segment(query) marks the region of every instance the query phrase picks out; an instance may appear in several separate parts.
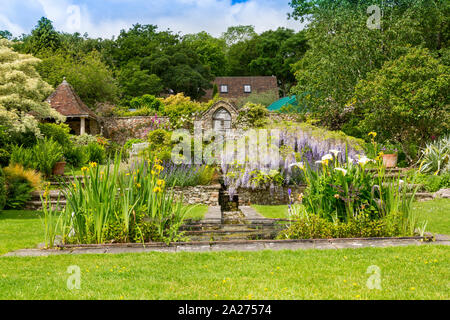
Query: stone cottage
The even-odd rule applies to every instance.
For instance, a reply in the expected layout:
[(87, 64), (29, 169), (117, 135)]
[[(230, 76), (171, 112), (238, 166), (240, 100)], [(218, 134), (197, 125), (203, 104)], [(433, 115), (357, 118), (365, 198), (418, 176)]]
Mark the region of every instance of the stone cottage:
[(100, 127), (98, 119), (95, 113), (87, 107), (76, 93), (71, 85), (64, 79), (63, 81), (46, 101), (55, 109), (67, 118), (66, 123), (71, 129), (71, 134), (80, 135), (85, 133), (95, 135), (100, 133)]

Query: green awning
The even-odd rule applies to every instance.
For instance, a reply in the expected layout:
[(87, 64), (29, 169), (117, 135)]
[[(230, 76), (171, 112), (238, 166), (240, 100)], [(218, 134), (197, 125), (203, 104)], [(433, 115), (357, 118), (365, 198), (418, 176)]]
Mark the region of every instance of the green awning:
[(282, 107), (290, 105), (294, 105), (294, 106), (298, 105), (298, 103), (295, 95), (291, 96), (285, 97), (277, 101), (276, 101), (269, 106), (268, 105), (268, 110), (271, 111), (280, 111)]

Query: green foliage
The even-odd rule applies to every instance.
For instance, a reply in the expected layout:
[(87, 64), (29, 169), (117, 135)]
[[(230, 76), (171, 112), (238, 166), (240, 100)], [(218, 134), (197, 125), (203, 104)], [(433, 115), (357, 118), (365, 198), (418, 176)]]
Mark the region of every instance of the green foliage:
[(163, 161), (171, 159), (172, 143), (171, 138), (172, 134), (168, 131), (163, 129), (157, 129), (152, 131), (148, 134), (148, 138), (149, 146), (148, 151), (152, 158), (156, 156)]
[(267, 118), (269, 113), (266, 107), (262, 105), (248, 102), (250, 103), (245, 104), (239, 111), (239, 114), (237, 120), (237, 124), (245, 128), (259, 128), (263, 127), (268, 123)]
[(205, 106), (197, 102), (193, 101), (188, 97), (184, 96), (181, 92), (180, 94), (170, 96), (163, 100), (164, 108), (164, 115), (169, 117), (171, 125), (174, 129), (183, 128), (192, 128), (194, 120), (198, 114), (205, 110)]
[(450, 173), (448, 172), (441, 175), (431, 175), (421, 174), (417, 176), (416, 181), (417, 184), (423, 185), (424, 189), (429, 192), (435, 192), (445, 188), (450, 188)]
[(345, 238), (357, 238), (380, 237), (388, 237), (399, 236), (400, 234), (392, 233), (387, 226), (382, 220), (372, 220), (363, 215), (357, 217), (345, 223), (341, 222), (332, 222), (316, 215), (312, 215), (300, 219), (295, 222), (286, 230), (280, 233), (277, 237), (279, 239), (322, 239)]
[[(422, 1), (418, 0), (399, 0), (393, 5), (389, 2), (379, 0), (375, 1), (364, 0), (355, 2), (350, 0), (337, 1), (319, 0), (295, 0), (290, 3), (294, 10), (292, 17), (309, 21), (307, 32), (309, 49), (303, 58), (293, 66), (298, 85), (292, 91), (300, 96), (304, 92), (310, 93), (300, 102), (307, 105), (328, 128), (340, 129), (355, 117), (364, 118), (364, 116), (355, 112), (353, 103), (354, 89), (358, 81), (365, 79), (370, 72), (380, 69), (386, 61), (392, 61), (405, 54), (408, 47), (427, 47), (433, 54), (448, 46), (448, 2), (439, 0)], [(367, 26), (367, 8), (372, 4), (380, 7), (383, 15), (381, 29), (370, 30)], [(358, 126), (358, 121), (354, 125), (346, 127), (346, 133)], [(413, 74), (415, 68), (409, 68)], [(396, 95), (396, 90), (392, 90), (392, 94)]]
[(112, 241), (123, 242), (164, 241), (168, 243), (179, 240), (182, 235), (179, 230), (188, 209), (182, 205), (182, 201), (175, 200), (171, 191), (166, 190), (164, 180), (160, 179), (159, 175), (163, 169), (157, 159), (153, 162), (142, 162), (136, 172), (119, 172), (121, 160), (120, 155), (115, 158), (113, 167), (108, 163), (105, 169), (101, 169), (95, 164), (91, 164), (89, 168), (83, 168), (83, 176), (81, 180), (75, 179), (74, 183), (66, 186), (65, 193), (67, 204), (65, 211), (61, 216), (61, 223), (63, 235), (63, 241), (67, 243), (104, 243)]
[(271, 104), (279, 99), (279, 95), (278, 90), (267, 90), (269, 91), (261, 92), (252, 92), (249, 96), (240, 98), (237, 100), (236, 105), (239, 109), (248, 103), (258, 104), (267, 107)]
[(102, 164), (104, 163), (106, 159), (105, 148), (97, 143), (97, 142), (93, 143), (89, 143), (86, 148), (87, 158), (89, 162), (94, 162), (98, 164)]
[(28, 55), (22, 55), (12, 50), (10, 42), (4, 39), (0, 39), (0, 121), (7, 131), (14, 133), (23, 133), (28, 131), (32, 132), (35, 136), (39, 136), (38, 121), (45, 118), (56, 119), (63, 122), (64, 118), (44, 100), (53, 92), (51, 87), (41, 79), (35, 68), (40, 60)]
[(64, 51), (59, 51), (56, 53), (43, 51), (38, 55), (43, 61), (38, 65), (37, 69), (42, 78), (51, 85), (56, 88), (62, 81), (64, 77), (74, 89), (84, 103), (85, 103), (93, 110), (97, 103), (106, 102), (116, 102), (119, 95), (119, 89), (114, 78), (111, 70), (102, 62), (101, 56), (96, 50), (86, 54), (81, 54), (75, 57), (71, 54)]
[(26, 53), (36, 54), (43, 50), (49, 50), (54, 51), (61, 47), (61, 40), (59, 35), (54, 28), (52, 22), (48, 19), (46, 17), (42, 17), (38, 22), (37, 26), (32, 31), (30, 36), (26, 37), (23, 45)]
[(133, 62), (131, 62), (125, 66), (121, 69), (119, 74), (118, 79), (121, 89), (123, 93), (123, 98), (128, 100), (134, 97), (141, 96), (147, 94), (158, 95), (163, 89), (163, 84), (161, 79), (155, 74), (150, 74), (148, 70), (141, 70), (140, 66)]
[[(356, 105), (364, 116), (360, 123), (364, 132), (375, 131), (379, 134), (379, 140), (390, 140), (400, 143), (405, 146), (413, 142), (419, 145), (424, 145), (433, 135), (437, 136), (449, 130), (450, 116), (450, 101), (448, 95), (450, 88), (450, 67), (440, 64), (438, 60), (432, 57), (428, 50), (412, 48), (407, 54), (393, 61), (388, 62), (380, 69), (370, 74), (367, 79), (359, 82), (355, 89)], [(409, 155), (411, 160), (417, 155)]]
[(154, 110), (154, 112), (158, 112), (163, 110), (164, 106), (162, 102), (154, 96), (152, 95), (147, 94), (140, 97), (133, 98), (130, 102), (130, 106), (133, 108), (138, 109), (146, 108)]
[(2, 148), (0, 148), (0, 167), (4, 167), (8, 165), (10, 160), (11, 155), (10, 155), (9, 151), (6, 150)]
[(79, 168), (84, 165), (89, 161), (89, 155), (87, 151), (87, 147), (85, 146), (77, 146), (73, 145), (69, 147), (64, 149), (64, 157), (67, 163), (73, 167), (75, 168)]
[(6, 189), (6, 181), (5, 176), (1, 167), (0, 165), (0, 212), (5, 207), (6, 201), (7, 190)]
[(198, 56), (200, 61), (203, 65), (208, 66), (211, 71), (212, 75), (218, 76), (226, 74), (226, 66), (227, 68), (226, 59), (226, 42), (222, 39), (218, 39), (213, 37), (205, 32), (201, 32), (196, 34), (188, 34), (183, 37), (182, 42), (194, 51)]
[(436, 175), (444, 173), (450, 173), (450, 136), (444, 136), (433, 142), (427, 144), (425, 148), (421, 151), (420, 166), (420, 172), (427, 173), (431, 173)]
[(55, 140), (46, 138), (44, 139), (39, 139), (37, 143), (34, 147), (29, 149), (17, 146), (13, 146), (11, 156), (11, 164), (19, 164), (28, 169), (35, 169), (49, 177), (52, 173), (52, 171), (55, 164), (63, 159), (63, 149)]
[(125, 151), (127, 151), (131, 150), (133, 144), (137, 144), (145, 142), (144, 140), (140, 139), (132, 138), (134, 139), (129, 139), (125, 144), (123, 147), (124, 152)]
[(72, 143), (70, 139), (70, 128), (67, 124), (61, 123), (62, 124), (48, 123), (40, 123), (39, 126), (40, 131), (43, 136), (49, 139), (52, 139), (63, 147), (71, 144)]
[(27, 202), (31, 199), (31, 191), (34, 189), (39, 187), (41, 183), (41, 177), (38, 173), (33, 170), (28, 170), (19, 165), (13, 165), (3, 169), (6, 177), (6, 185), (7, 189), (6, 198), (6, 209), (20, 209), (24, 207)]

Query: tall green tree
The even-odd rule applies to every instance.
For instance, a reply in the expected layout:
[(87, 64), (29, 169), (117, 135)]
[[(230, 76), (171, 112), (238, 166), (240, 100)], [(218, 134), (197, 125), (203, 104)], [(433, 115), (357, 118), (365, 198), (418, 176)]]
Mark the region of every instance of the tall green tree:
[[(448, 47), (448, 30), (449, 2), (438, 0), (398, 0), (394, 1), (344, 0), (335, 1), (317, 0), (294, 0), (290, 3), (294, 10), (291, 16), (308, 22), (307, 34), (309, 49), (303, 57), (294, 67), (297, 84), (291, 92), (304, 97), (304, 103), (321, 119), (323, 124), (332, 129), (343, 129), (348, 133), (356, 127), (352, 122), (352, 99), (355, 87), (358, 81), (365, 79), (368, 73), (381, 68), (386, 61), (394, 60), (406, 53), (408, 48), (420, 46), (429, 48), (432, 53), (439, 56), (441, 51)], [(371, 29), (367, 27), (368, 14), (367, 10), (370, 5), (378, 5), (382, 12), (380, 29)]]
[(431, 55), (429, 49), (417, 48), (410, 48), (406, 54), (395, 60), (386, 62), (382, 68), (369, 74), (367, 80), (362, 80), (357, 84), (355, 92), (355, 106), (357, 114), (361, 115), (359, 125), (365, 134), (374, 131), (378, 133), (378, 137), (381, 141), (390, 140), (400, 143), (407, 155), (411, 153), (409, 149), (411, 145), (423, 147), (426, 142), (431, 140), (432, 136), (438, 136), (449, 132), (450, 126), (450, 67), (443, 64)]
[(74, 56), (63, 51), (53, 52), (42, 52), (40, 56), (42, 61), (37, 68), (42, 78), (55, 88), (61, 83), (65, 76), (68, 81), (72, 85), (79, 96), (90, 108), (94, 109), (97, 102), (116, 102), (119, 95), (119, 90), (112, 71), (102, 62), (100, 53), (95, 50), (85, 54)]
[(32, 31), (30, 36), (26, 36), (23, 40), (23, 51), (26, 53), (36, 54), (42, 51), (55, 51), (61, 48), (61, 39), (59, 33), (55, 30), (52, 21), (43, 16), (38, 22), (36, 26)]

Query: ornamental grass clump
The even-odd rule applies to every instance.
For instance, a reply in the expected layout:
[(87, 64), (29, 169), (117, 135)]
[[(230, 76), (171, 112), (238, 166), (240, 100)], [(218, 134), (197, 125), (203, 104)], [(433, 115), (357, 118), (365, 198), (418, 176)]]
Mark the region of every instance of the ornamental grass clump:
[[(176, 241), (182, 238), (182, 234), (179, 229), (188, 210), (182, 203), (182, 200), (175, 199), (173, 193), (168, 189), (165, 181), (159, 177), (163, 169), (160, 159), (142, 161), (136, 170), (128, 172), (119, 170), (121, 159), (117, 154), (112, 165), (109, 159), (106, 169), (93, 162), (82, 168), (83, 177), (65, 185), (64, 193), (67, 203), (65, 208), (61, 215), (61, 225), (62, 241), (66, 243), (87, 244), (93, 243), (97, 244), (117, 242), (121, 243), (130, 242), (162, 241), (167, 242)], [(45, 197), (42, 204), (45, 205)]]

